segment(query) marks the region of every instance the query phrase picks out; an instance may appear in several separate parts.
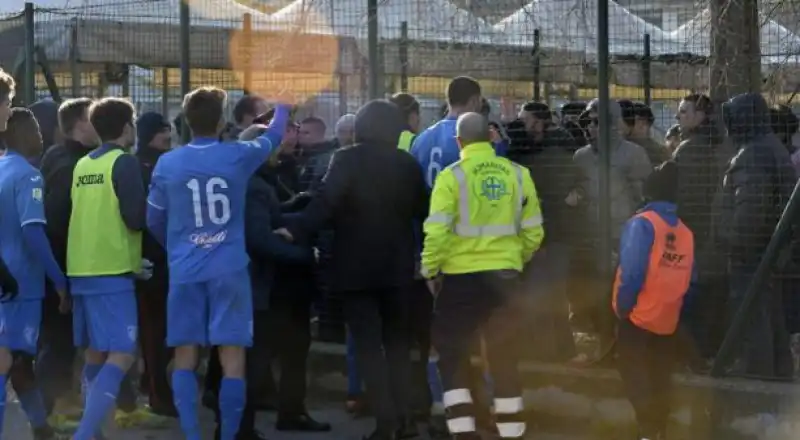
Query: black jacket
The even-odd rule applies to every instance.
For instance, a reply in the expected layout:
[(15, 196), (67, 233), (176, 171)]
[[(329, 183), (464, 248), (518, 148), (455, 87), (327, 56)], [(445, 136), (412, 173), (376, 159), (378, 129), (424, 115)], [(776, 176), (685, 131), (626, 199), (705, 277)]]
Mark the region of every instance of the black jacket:
[(765, 100), (760, 94), (751, 93), (736, 96), (723, 106), (723, 116), (731, 140), (738, 151), (725, 174), (722, 192), (722, 211), (719, 224), (721, 229), (719, 236), (728, 252), (732, 270), (754, 270), (761, 259), (775, 227), (792, 193), (797, 177), (788, 152), (773, 133), (770, 125), (769, 110)]
[[(153, 277), (149, 280), (138, 283), (148, 290), (157, 286), (159, 291), (163, 291), (168, 285), (168, 263), (166, 252), (154, 237), (146, 229), (143, 233), (142, 252), (142, 256), (153, 263)], [(153, 171), (158, 159), (165, 151), (157, 150), (146, 146), (137, 148), (136, 155), (140, 163), (142, 172), (142, 176), (145, 187), (149, 190)]]
[(678, 213), (682, 221), (693, 231), (695, 242), (698, 246), (705, 246), (710, 236), (713, 218), (713, 201), (721, 185), (724, 168), (720, 166), (720, 161), (717, 157), (723, 149), (724, 139), (712, 123), (705, 123), (686, 133), (682, 133), (682, 139), (680, 144), (673, 154), (673, 158), (678, 167)]
[[(250, 272), (253, 295), (253, 305), (256, 310), (268, 310), (276, 274), (276, 268), (280, 265), (287, 270), (292, 270), (296, 265), (309, 270), (313, 262), (313, 252), (310, 246), (302, 246), (288, 242), (271, 232), (275, 229), (284, 226), (281, 218), (280, 205), (274, 190), (267, 181), (263, 171), (259, 171), (250, 179), (247, 190), (245, 214), (245, 235), (247, 251), (250, 258)], [(287, 275), (284, 271), (280, 271), (280, 278)]]
[(334, 152), (339, 148), (338, 142), (334, 141), (325, 141), (320, 143), (309, 146), (302, 147), (298, 160), (299, 167), (298, 174), (298, 187), (300, 192), (317, 190), (327, 170)]
[(72, 140), (66, 140), (63, 145), (57, 145), (50, 148), (44, 155), (40, 164), (40, 170), (44, 179), (44, 205), (47, 222), (46, 232), (55, 258), (62, 270), (66, 270), (67, 241), (71, 210), (71, 188), (74, 169), (78, 161), (94, 147), (88, 147)]
[(573, 162), (573, 155), (578, 146), (567, 131), (555, 125), (551, 125), (547, 128), (541, 141), (536, 141), (526, 134), (517, 132), (511, 138), (511, 143), (508, 153), (508, 158), (530, 169), (533, 177), (543, 216), (546, 241), (568, 242), (582, 226), (579, 222), (582, 216), (576, 215), (578, 211), (566, 204), (566, 199), (571, 190), (576, 188), (579, 174), (577, 167)]
[(307, 208), (299, 214), (289, 228), (295, 236), (316, 232), (330, 224), (334, 232), (329, 275), (330, 288), (334, 291), (349, 291), (400, 286), (412, 282), (415, 268), (415, 245), (413, 223), (427, 216), (428, 192), (421, 169), (411, 155), (397, 148), (397, 142), (404, 123), (400, 109), (387, 101), (371, 101), (358, 112), (356, 122), (356, 144), (338, 150), (333, 156), (324, 181)]

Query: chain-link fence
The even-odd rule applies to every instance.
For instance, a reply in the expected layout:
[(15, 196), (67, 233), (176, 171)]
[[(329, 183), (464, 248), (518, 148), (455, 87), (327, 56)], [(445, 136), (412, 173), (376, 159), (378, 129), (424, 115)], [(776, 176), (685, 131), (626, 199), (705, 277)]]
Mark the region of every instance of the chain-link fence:
[[(663, 0), (608, 2), (608, 60), (599, 58), (598, 0), (396, 0), (377, 1), (377, 56), (370, 57), (369, 0), (247, 0), (190, 0), (188, 33), (183, 34), (179, 0), (88, 0), (77, 6), (38, 8), (25, 15), (20, 7), (2, 6), (7, 15), (0, 17), (0, 63), (37, 97), (58, 97), (116, 95), (130, 96), (140, 111), (155, 110), (176, 117), (182, 96), (182, 79), (188, 79), (189, 88), (210, 84), (228, 90), (233, 104), (244, 93), (256, 93), (268, 99), (290, 96), (302, 104), (303, 114), (320, 116), (332, 128), (339, 115), (354, 111), (370, 97), (370, 78), (378, 79), (371, 89), (380, 96), (406, 90), (420, 100), (423, 126), (440, 119), (446, 85), (453, 76), (466, 75), (479, 79), (495, 120), (515, 119), (522, 103), (534, 99), (548, 103), (553, 110), (570, 101), (587, 101), (598, 96), (599, 77), (607, 60), (610, 98), (644, 102), (653, 110), (652, 137), (661, 142), (667, 130), (690, 111), (700, 110), (710, 116), (720, 102), (742, 91), (762, 91), (770, 103), (792, 105), (799, 87), (800, 43), (793, 1), (764, 1), (758, 11), (755, 0), (724, 2), (667, 1)], [(710, 205), (721, 182), (726, 159), (721, 159), (712, 179), (688, 190), (705, 193), (704, 204)], [(730, 290), (723, 256), (707, 289), (724, 298)], [(708, 108), (691, 99), (692, 108), (678, 108), (682, 98), (699, 92), (712, 96)], [(711, 354), (720, 343), (720, 334), (702, 342)], [(34, 78), (25, 78), (25, 60), (35, 60)], [(703, 141), (721, 145), (726, 144), (720, 130)], [(709, 212), (702, 227), (711, 229)]]

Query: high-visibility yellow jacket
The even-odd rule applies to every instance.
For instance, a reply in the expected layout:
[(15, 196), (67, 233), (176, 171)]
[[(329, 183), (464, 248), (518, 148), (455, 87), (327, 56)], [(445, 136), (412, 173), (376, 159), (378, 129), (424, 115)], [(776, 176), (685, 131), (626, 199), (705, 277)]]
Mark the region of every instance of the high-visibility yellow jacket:
[(405, 151), (410, 151), (411, 146), (414, 139), (416, 135), (412, 132), (408, 130), (405, 130), (401, 133), (398, 144), (398, 148)]
[(496, 155), (492, 145), (486, 141), (469, 145), (462, 149), (459, 160), (442, 171), (436, 178), (431, 198), (429, 215), (424, 224), (425, 239), (422, 255), (422, 274), (426, 277), (432, 277), (438, 274), (457, 274), (496, 270), (521, 270), (540, 246), (544, 237), (541, 212), (535, 187), (528, 169)]

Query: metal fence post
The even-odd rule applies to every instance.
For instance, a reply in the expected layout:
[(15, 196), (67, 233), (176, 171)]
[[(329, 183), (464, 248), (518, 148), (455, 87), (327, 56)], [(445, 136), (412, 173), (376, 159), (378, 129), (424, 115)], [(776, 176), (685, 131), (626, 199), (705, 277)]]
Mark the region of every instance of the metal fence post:
[(242, 84), (244, 94), (250, 94), (252, 89), (252, 63), (251, 65), (253, 43), (252, 38), (252, 15), (249, 13), (245, 13), (243, 17), (243, 44), (241, 48), (244, 53), (237, 55), (245, 57), (244, 58), (243, 86)]
[(24, 69), (24, 83), (23, 97), (26, 105), (30, 105), (36, 101), (36, 89), (35, 66), (36, 51), (35, 44), (35, 11), (33, 3), (24, 3), (25, 48)]
[(399, 49), (400, 67), (400, 87), (402, 92), (407, 92), (409, 84), (408, 83), (408, 48), (409, 44), (408, 31), (408, 22), (404, 20), (401, 24), (401, 36)]
[(644, 55), (642, 61), (642, 88), (643, 86), (645, 104), (648, 106), (652, 106), (652, 80), (651, 65), (652, 61), (651, 54), (651, 36), (647, 32), (644, 36), (643, 45), (643, 53)]
[(368, 48), (369, 76), (369, 99), (378, 99), (380, 95), (379, 54), (378, 41), (378, 0), (367, 0), (368, 36), (367, 40)]
[(800, 183), (798, 181), (767, 246), (764, 255), (760, 262), (729, 328), (714, 361), (711, 371), (712, 377), (719, 377), (723, 375), (725, 367), (732, 361), (737, 347), (742, 344), (742, 337), (748, 320), (754, 310), (753, 304), (757, 301), (758, 297), (764, 294), (762, 290), (769, 278), (773, 269), (778, 261), (782, 251), (790, 241), (793, 231), (792, 227), (797, 221), (800, 213)]
[(540, 54), (540, 33), (539, 29), (535, 29), (533, 35), (534, 42), (532, 51), (533, 63), (533, 101), (540, 101), (541, 97), (541, 86), (540, 73), (541, 69)]
[[(609, 82), (610, 78), (609, 65), (609, 45), (608, 8), (609, 0), (598, 0), (597, 8), (597, 39), (598, 67), (597, 84), (599, 103), (598, 111), (599, 125), (599, 146), (598, 150), (599, 160), (599, 240), (598, 257), (603, 261), (610, 262), (613, 247), (611, 241), (610, 208), (610, 186), (611, 144), (610, 131), (612, 124), (619, 123), (610, 119), (610, 103)], [(611, 264), (602, 264), (601, 268), (603, 279), (610, 278)]]
[[(191, 66), (190, 51), (190, 10), (187, 0), (182, 0), (179, 7), (180, 27), (180, 35), (179, 39), (180, 47), (180, 83), (181, 97), (190, 92), (191, 84), (190, 70)], [(184, 143), (188, 143), (190, 139), (190, 132), (184, 118), (181, 128), (181, 137)]]

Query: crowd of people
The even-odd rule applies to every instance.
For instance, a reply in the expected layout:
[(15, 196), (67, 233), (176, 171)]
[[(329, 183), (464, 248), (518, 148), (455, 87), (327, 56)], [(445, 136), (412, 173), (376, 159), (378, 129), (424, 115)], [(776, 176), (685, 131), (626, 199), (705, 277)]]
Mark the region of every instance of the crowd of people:
[[(277, 430), (327, 432), (332, 426), (309, 415), (305, 403), (312, 314), (340, 312), (347, 330), (349, 411), (374, 415), (377, 425), (369, 440), (412, 438), (423, 421), (435, 436), (474, 439), (480, 429), (490, 429), (503, 438), (523, 438), (526, 428), (516, 361), (531, 358), (585, 365), (602, 361), (616, 363), (636, 412), (642, 439), (665, 438), (669, 369), (678, 360), (695, 371), (705, 370), (746, 290), (797, 180), (800, 155), (791, 142), (799, 123), (788, 106), (770, 107), (760, 94), (737, 95), (718, 110), (702, 93), (685, 96), (663, 142), (652, 137), (654, 114), (646, 104), (624, 100), (609, 102), (610, 200), (600, 193), (600, 101), (568, 103), (554, 113), (546, 103), (531, 101), (506, 120), (494, 121), (478, 81), (465, 76), (451, 80), (440, 120), (424, 128), (418, 100), (406, 92), (371, 102), (338, 120), (329, 139), (325, 120), (312, 116), (295, 122), (291, 107), (248, 94), (235, 104), (231, 123), (225, 119), (226, 93), (217, 88), (200, 88), (185, 95), (180, 116), (172, 121), (157, 112), (138, 115), (129, 100), (108, 97), (36, 102), (28, 108), (12, 107), (14, 80), (0, 70), (0, 258), (0, 381), (12, 384), (38, 440), (57, 438), (48, 418), (72, 388), (74, 358), (82, 350), (83, 413), (74, 440), (102, 439), (102, 423), (112, 407), (136, 408), (136, 394), (130, 372), (140, 354), (145, 369), (140, 381), (153, 413), (178, 418), (187, 440), (202, 438), (196, 405), (201, 403), (215, 411), (218, 440), (253, 440), (265, 438), (255, 427), (256, 411), (277, 410)], [(757, 302), (732, 374), (789, 380), (794, 374), (789, 335), (800, 331), (789, 271), (796, 255), (792, 246)], [(602, 256), (600, 206), (609, 202), (612, 254)], [(590, 353), (576, 346), (573, 331), (594, 333), (601, 349)], [(201, 391), (196, 372), (205, 346), (212, 347)], [(474, 352), (483, 356), (485, 375), (469, 366)], [(191, 142), (174, 148), (174, 133), (190, 132)], [(445, 411), (441, 427), (431, 421), (437, 407)], [(488, 388), (493, 403), (483, 406), (480, 388)], [(643, 356), (652, 361), (630, 369)]]

